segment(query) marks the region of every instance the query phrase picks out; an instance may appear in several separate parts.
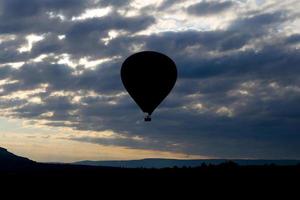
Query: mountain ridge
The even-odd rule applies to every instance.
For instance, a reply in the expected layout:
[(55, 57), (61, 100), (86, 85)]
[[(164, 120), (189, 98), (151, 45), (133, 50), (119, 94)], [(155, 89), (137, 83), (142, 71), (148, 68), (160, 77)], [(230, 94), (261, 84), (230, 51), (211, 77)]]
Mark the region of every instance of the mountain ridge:
[[(95, 167), (105, 167), (128, 168), (155, 168), (159, 169), (164, 168), (180, 167), (178, 168), (187, 167), (199, 167), (203, 165), (219, 165), (223, 163), (229, 162), (233, 162), (241, 166), (255, 166), (272, 165), (272, 164), (280, 166), (294, 166), (300, 164), (300, 160), (277, 160), (255, 159), (199, 159), (178, 159), (156, 158), (144, 158), (146, 159), (134, 160), (117, 160), (99, 161), (95, 161), (87, 160), (70, 163), (48, 163), (54, 165), (65, 165)], [(24, 157), (18, 156), (8, 151), (7, 149), (0, 147), (0, 169), (5, 169), (20, 168), (24, 167), (42, 165), (46, 165), (47, 163), (42, 163), (36, 162)]]
[(5, 169), (18, 168), (35, 164), (36, 162), (24, 157), (18, 156), (8, 151), (7, 149), (0, 147), (0, 169)]
[(100, 161), (92, 161), (90, 160), (80, 161), (72, 163), (77, 165), (98, 166), (112, 167), (135, 168), (157, 168), (180, 167), (198, 167), (204, 164), (209, 165), (217, 165), (231, 161), (237, 164), (242, 166), (253, 165), (259, 166), (266, 165), (271, 165), (271, 164), (283, 166), (292, 165), (296, 165), (300, 164), (300, 160), (278, 160), (256, 159), (194, 159), (188, 160), (176, 159), (154, 158), (145, 158), (147, 159), (133, 160), (122, 160)]

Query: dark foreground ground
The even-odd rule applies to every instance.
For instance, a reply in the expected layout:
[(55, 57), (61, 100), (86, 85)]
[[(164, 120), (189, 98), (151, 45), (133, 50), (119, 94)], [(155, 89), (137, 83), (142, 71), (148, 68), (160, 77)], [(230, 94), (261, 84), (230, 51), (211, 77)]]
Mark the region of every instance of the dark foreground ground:
[[(64, 194), (70, 197), (81, 195), (82, 199), (101, 199), (104, 193), (108, 193), (112, 196), (117, 195), (123, 195), (125, 192), (130, 194), (137, 194), (143, 192), (139, 199), (144, 199), (150, 195), (157, 194), (157, 191), (163, 191), (169, 195), (173, 195), (179, 193), (186, 195), (196, 193), (200, 198), (204, 192), (212, 195), (237, 194), (243, 191), (243, 196), (239, 196), (239, 199), (245, 199), (244, 197), (257, 193), (257, 191), (266, 193), (269, 195), (279, 192), (284, 193), (284, 199), (291, 199), (286, 196), (299, 191), (300, 185), (300, 165), (281, 166), (273, 165), (239, 165), (233, 162), (227, 162), (215, 165), (203, 165), (198, 167), (188, 168), (169, 168), (159, 169), (104, 167), (66, 164), (50, 164), (38, 163), (22, 157), (14, 155), (5, 149), (0, 149), (0, 199), (13, 199), (12, 195), (22, 195), (24, 200), (25, 195), (37, 195), (39, 199), (45, 199), (46, 197)], [(9, 198), (4, 198), (4, 192), (9, 192)], [(193, 199), (186, 196), (181, 199)], [(157, 195), (154, 199), (159, 199)], [(50, 199), (60, 199), (56, 197)]]
[(81, 197), (81, 199), (103, 199), (104, 195), (126, 197), (134, 195), (141, 199), (161, 199), (161, 194), (169, 196), (180, 196), (180, 199), (194, 199), (195, 195), (199, 195), (197, 199), (204, 199), (205, 196), (215, 197), (222, 196), (227, 199), (233, 195), (238, 199), (245, 199), (244, 196), (260, 199), (262, 194), (274, 197), (278, 195), (283, 195), (284, 199), (293, 199), (294, 194), (298, 194), (300, 186), (300, 166), (241, 166), (231, 163), (222, 164), (217, 166), (205, 166), (193, 168), (140, 169), (134, 169), (99, 167), (49, 164), (41, 164), (37, 163), (29, 166), (22, 166), (0, 170), (0, 176), (1, 184), (0, 191), (7, 191), (13, 189), (8, 193), (11, 195), (19, 194), (28, 196), (37, 195), (39, 199), (43, 199), (45, 195), (51, 199), (60, 199), (61, 195), (69, 199), (75, 197)]
[[(278, 166), (274, 165), (256, 166), (240, 166), (232, 162), (229, 162), (218, 165), (213, 165), (190, 168), (181, 168), (147, 169), (140, 168), (134, 169), (121, 168), (105, 167), (87, 166), (63, 164), (44, 164), (38, 163), (16, 166), (7, 166), (0, 168), (0, 178), (36, 180), (58, 180), (62, 181), (81, 180), (93, 180), (95, 181), (104, 180), (108, 182), (113, 180), (117, 180), (120, 182), (133, 181), (135, 180), (140, 182), (151, 181), (155, 181), (161, 183), (165, 182), (174, 183), (177, 181), (195, 181), (200, 184), (206, 182), (206, 183), (218, 181), (237, 182), (253, 181), (259, 183), (265, 182), (274, 183), (277, 181), (285, 181), (287, 182), (296, 181), (300, 183), (300, 165), (292, 166)], [(279, 184), (283, 182), (278, 182)]]

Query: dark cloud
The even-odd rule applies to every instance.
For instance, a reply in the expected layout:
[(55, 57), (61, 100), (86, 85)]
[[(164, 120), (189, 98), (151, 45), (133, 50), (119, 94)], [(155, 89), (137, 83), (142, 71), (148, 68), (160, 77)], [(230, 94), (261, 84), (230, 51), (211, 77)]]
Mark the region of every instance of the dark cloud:
[(1, 13), (3, 17), (12, 18), (10, 17), (16, 18), (29, 17), (36, 16), (39, 12), (39, 5), (38, 1), (31, 0), (31, 1), (12, 0), (10, 1), (1, 1), (1, 8), (2, 12)]
[(79, 14), (87, 8), (91, 7), (96, 5), (94, 0), (66, 0), (62, 1), (58, 0), (2, 0), (0, 4), (2, 9), (1, 16), (7, 18), (13, 18), (14, 20), (18, 19), (22, 19), (30, 17), (35, 18), (43, 12), (53, 12), (57, 14), (61, 14), (62, 13), (67, 16), (75, 16)]
[(277, 26), (287, 20), (290, 20), (286, 12), (287, 11), (274, 11), (276, 12), (258, 14), (254, 16), (246, 17), (236, 20), (231, 24), (229, 28), (235, 30), (239, 30), (244, 29), (244, 31), (259, 32), (258, 30), (263, 30), (263, 31), (270, 26)]
[[(0, 107), (8, 117), (21, 118), (36, 121), (43, 120), (47, 126), (57, 126), (70, 127), (77, 130), (90, 130), (95, 131), (112, 130), (125, 137), (108, 139), (85, 136), (71, 137), (67, 139), (106, 145), (124, 146), (130, 148), (164, 150), (219, 157), (288, 158), (299, 158), (300, 153), (299, 144), (299, 117), (300, 83), (298, 66), (300, 55), (298, 47), (299, 34), (279, 34), (278, 30), (285, 24), (293, 20), (284, 9), (271, 12), (245, 14), (234, 20), (225, 29), (201, 31), (191, 30), (162, 32), (145, 35), (137, 34), (157, 23), (156, 17), (143, 14), (138, 16), (126, 17), (115, 11), (103, 17), (78, 20), (70, 20), (75, 16), (79, 16), (87, 9), (103, 6), (126, 7), (129, 1), (84, 1), (32, 0), (30, 4), (24, 4), (23, 0), (3, 0), (0, 7), (5, 9), (0, 16), (0, 38), (12, 34), (16, 38), (0, 42)], [(173, 91), (155, 112), (153, 122), (146, 124), (142, 121), (143, 114), (125, 92), (119, 76), (120, 68), (123, 60), (138, 48), (142, 50), (156, 50), (169, 55), (178, 65), (179, 79)], [(228, 1), (218, 2), (204, 1), (188, 7), (188, 12), (200, 16), (218, 14), (232, 8), (235, 3)], [(93, 60), (106, 59), (103, 63), (87, 69), (83, 64), (71, 67), (67, 62), (60, 64), (59, 60), (66, 55), (74, 63), (83, 58)], [(35, 43), (30, 51), (20, 53), (18, 49), (28, 43), (25, 37), (29, 34), (43, 35), (44, 39)], [(165, 1), (156, 8), (147, 6), (147, 9), (164, 9), (179, 1)], [(117, 35), (106, 41), (111, 30), (117, 31)], [(18, 69), (10, 63), (25, 62)], [(38, 61), (32, 60), (42, 55), (48, 56)], [(61, 20), (57, 15), (66, 17)]]
[(187, 9), (188, 13), (195, 15), (200, 16), (212, 15), (221, 13), (228, 10), (229, 9), (231, 8), (236, 4), (232, 1), (220, 1), (222, 2), (216, 1), (202, 1), (202, 2), (192, 5)]
[(163, 10), (167, 9), (171, 7), (175, 4), (181, 1), (177, 0), (164, 0), (164, 2), (163, 0), (161, 4), (160, 4), (158, 8), (159, 10)]
[(120, 7), (127, 6), (130, 2), (130, 0), (100, 0), (100, 2), (99, 2), (101, 6), (109, 6)]
[(300, 34), (294, 34), (290, 36), (289, 36), (286, 41), (287, 43), (292, 44), (296, 44), (300, 42)]

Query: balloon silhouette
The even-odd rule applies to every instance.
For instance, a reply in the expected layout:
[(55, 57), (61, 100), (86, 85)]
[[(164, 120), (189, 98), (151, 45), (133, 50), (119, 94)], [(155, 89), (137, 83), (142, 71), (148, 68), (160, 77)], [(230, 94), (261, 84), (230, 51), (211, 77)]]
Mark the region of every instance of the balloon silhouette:
[(163, 54), (157, 52), (149, 51), (144, 51), (132, 55), (125, 60), (122, 66), (121, 71), (121, 78), (124, 85), (126, 89), (130, 95), (138, 105), (144, 113), (147, 113), (147, 116), (145, 117), (145, 121), (151, 121), (151, 115), (156, 108), (165, 98), (170, 92), (174, 86), (177, 78), (177, 71), (175, 63), (167, 56)]

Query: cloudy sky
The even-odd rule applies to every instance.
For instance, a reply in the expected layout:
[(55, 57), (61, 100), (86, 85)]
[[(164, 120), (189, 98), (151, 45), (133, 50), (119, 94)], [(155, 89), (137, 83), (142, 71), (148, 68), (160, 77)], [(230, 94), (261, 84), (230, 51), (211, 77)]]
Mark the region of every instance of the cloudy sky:
[[(300, 159), (300, 0), (294, 0), (151, 0), (0, 0), (0, 145), (15, 153), (40, 161), (59, 161), (66, 162), (88, 159), (101, 160), (146, 158), (151, 157), (182, 158), (254, 158), (277, 159)], [(131, 54), (143, 50), (159, 51), (168, 55), (177, 63), (179, 77), (174, 90), (155, 112), (151, 123), (143, 123), (143, 114), (126, 92), (120, 80), (120, 70), (122, 62)]]

